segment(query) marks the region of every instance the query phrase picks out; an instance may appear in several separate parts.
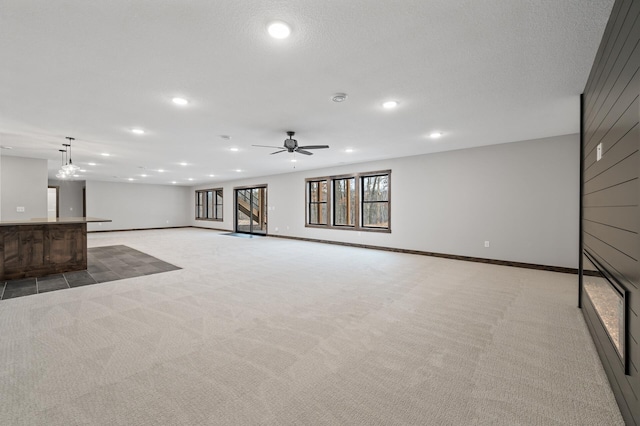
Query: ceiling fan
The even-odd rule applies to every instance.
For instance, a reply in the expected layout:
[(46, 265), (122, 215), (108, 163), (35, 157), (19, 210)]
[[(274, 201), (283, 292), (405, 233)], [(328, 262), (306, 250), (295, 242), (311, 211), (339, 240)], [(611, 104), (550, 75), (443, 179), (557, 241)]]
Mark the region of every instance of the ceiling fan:
[(278, 151), (272, 152), (271, 155), (287, 151), (287, 152), (292, 153), (298, 153), (306, 155), (313, 155), (313, 153), (306, 150), (317, 149), (325, 149), (330, 147), (327, 145), (318, 145), (298, 146), (297, 140), (293, 139), (295, 132), (291, 131), (287, 131), (288, 138), (284, 140), (284, 144), (282, 147), (259, 145), (251, 145), (258, 147), (265, 147), (278, 149)]

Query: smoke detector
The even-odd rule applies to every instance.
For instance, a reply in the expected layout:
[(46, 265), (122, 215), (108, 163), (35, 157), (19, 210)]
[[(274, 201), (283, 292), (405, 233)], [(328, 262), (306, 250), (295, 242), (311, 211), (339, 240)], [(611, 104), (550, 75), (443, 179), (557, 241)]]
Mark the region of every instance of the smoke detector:
[(337, 94), (333, 95), (332, 100), (333, 102), (337, 102), (338, 103), (346, 101), (347, 97), (348, 97), (347, 94), (343, 93), (335, 93)]

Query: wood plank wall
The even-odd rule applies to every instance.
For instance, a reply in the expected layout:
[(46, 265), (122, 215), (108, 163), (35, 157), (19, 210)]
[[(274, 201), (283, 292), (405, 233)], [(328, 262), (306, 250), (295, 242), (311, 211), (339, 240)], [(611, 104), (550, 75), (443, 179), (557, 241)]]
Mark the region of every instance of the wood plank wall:
[[(640, 89), (640, 0), (617, 0), (614, 6), (584, 91), (582, 116), (583, 124), (582, 159), (583, 163), (582, 226), (583, 250), (587, 252), (617, 281), (628, 291), (629, 308), (627, 312), (627, 335), (628, 375), (625, 371), (588, 297), (582, 294), (583, 312), (619, 406), (627, 424), (640, 425), (640, 320), (638, 316), (640, 312), (640, 238), (639, 182), (640, 166), (639, 99)], [(603, 159), (596, 161), (597, 144), (602, 144)]]

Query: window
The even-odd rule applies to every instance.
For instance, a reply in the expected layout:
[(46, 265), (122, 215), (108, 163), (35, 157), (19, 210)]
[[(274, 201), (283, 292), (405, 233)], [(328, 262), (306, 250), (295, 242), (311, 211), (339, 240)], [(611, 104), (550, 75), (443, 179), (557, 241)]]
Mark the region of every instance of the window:
[(366, 176), (361, 176), (362, 206), (361, 212), (362, 216), (362, 226), (376, 228), (389, 228), (389, 181), (387, 173), (382, 175)]
[(355, 226), (355, 219), (356, 215), (355, 211), (356, 203), (355, 177), (351, 177), (347, 178), (333, 179), (333, 199), (334, 203), (333, 222), (335, 226)]
[(221, 221), (223, 212), (222, 206), (223, 206), (223, 189), (208, 189), (206, 190), (200, 190), (196, 191), (196, 219), (201, 220), (214, 220)]
[(308, 185), (308, 223), (314, 225), (327, 225), (327, 193), (328, 189), (327, 184), (327, 180), (321, 180), (317, 181), (310, 181)]
[(307, 213), (306, 226), (339, 229), (348, 229), (368, 231), (390, 232), (390, 171), (380, 171), (329, 177), (310, 178), (306, 180), (307, 190)]

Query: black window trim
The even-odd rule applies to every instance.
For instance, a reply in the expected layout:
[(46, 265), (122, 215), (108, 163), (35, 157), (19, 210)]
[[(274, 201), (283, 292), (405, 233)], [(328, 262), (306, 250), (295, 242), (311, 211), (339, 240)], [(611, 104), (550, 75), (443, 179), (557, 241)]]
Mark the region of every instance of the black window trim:
[[(306, 202), (305, 204), (307, 209), (306, 212), (306, 222), (312, 226), (317, 226), (324, 227), (329, 223), (330, 213), (328, 209), (331, 204), (329, 199), (330, 193), (330, 189), (328, 186), (330, 184), (326, 179), (322, 178), (318, 180), (306, 180)], [(327, 218), (326, 216), (327, 224), (319, 223), (310, 223), (311, 211), (311, 205), (322, 205), (323, 203), (325, 206)], [(327, 186), (327, 199), (324, 201), (319, 200), (315, 202), (311, 200), (311, 183), (318, 183), (319, 192), (320, 194), (320, 184), (324, 182)]]

